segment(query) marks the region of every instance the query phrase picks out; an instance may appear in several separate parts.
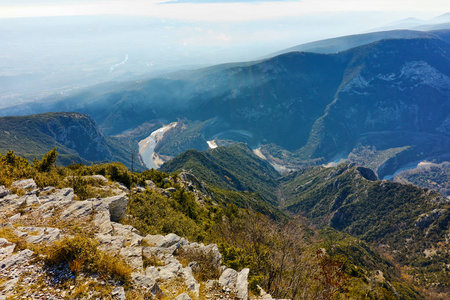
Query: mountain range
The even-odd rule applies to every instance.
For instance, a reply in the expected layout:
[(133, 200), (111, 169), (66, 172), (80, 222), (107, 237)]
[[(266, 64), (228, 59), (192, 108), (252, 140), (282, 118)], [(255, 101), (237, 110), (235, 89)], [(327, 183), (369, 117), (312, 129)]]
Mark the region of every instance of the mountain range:
[[(19, 115), (55, 111), (75, 111), (88, 114), (95, 120), (106, 135), (116, 135), (137, 127), (146, 122), (170, 122), (185, 119), (183, 128), (168, 134), (173, 139), (184, 140), (187, 145), (192, 136), (198, 141), (192, 144), (199, 150), (207, 149), (207, 140), (215, 140), (220, 144), (230, 140), (247, 142), (253, 148), (261, 146), (261, 153), (271, 162), (294, 168), (305, 163), (325, 163), (347, 157), (363, 160), (357, 151), (362, 147), (372, 147), (378, 163), (370, 167), (383, 177), (399, 166), (422, 159), (443, 159), (449, 146), (450, 120), (450, 103), (448, 97), (450, 89), (450, 57), (449, 30), (425, 34), (416, 38), (386, 39), (333, 54), (291, 52), (260, 61), (220, 65), (198, 70), (173, 73), (161, 78), (95, 87), (68, 97), (54, 98), (42, 103), (35, 103), (6, 108), (0, 111), (1, 115)], [(164, 148), (171, 158), (189, 149), (177, 147)]]

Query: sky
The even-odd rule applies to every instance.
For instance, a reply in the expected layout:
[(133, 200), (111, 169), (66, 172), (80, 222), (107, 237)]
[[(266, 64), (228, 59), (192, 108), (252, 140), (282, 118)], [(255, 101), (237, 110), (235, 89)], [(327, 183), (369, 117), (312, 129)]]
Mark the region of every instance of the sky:
[(233, 0), (229, 1), (221, 0), (0, 0), (0, 104), (9, 104), (13, 101), (28, 101), (41, 98), (56, 92), (66, 92), (80, 87), (113, 80), (130, 80), (145, 74), (153, 74), (222, 63), (256, 60), (284, 49), (304, 43), (340, 36), (385, 30), (387, 24), (411, 17), (428, 20), (450, 11), (450, 0)]
[(444, 12), (450, 12), (450, 0), (285, 0), (281, 1), (267, 0), (235, 0), (231, 1), (215, 0), (93, 0), (46, 0), (0, 0), (0, 18), (53, 16), (111, 14), (116, 15), (134, 15), (191, 21), (228, 22), (234, 22), (303, 16), (312, 14), (342, 12), (407, 12), (412, 16), (423, 18), (430, 18)]

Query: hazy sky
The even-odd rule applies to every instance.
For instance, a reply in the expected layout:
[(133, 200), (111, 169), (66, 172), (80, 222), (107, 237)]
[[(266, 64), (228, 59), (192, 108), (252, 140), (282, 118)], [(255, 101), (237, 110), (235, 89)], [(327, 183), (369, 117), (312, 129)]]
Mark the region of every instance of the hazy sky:
[(5, 0), (0, 0), (0, 18), (48, 16), (83, 15), (109, 14), (128, 15), (138, 15), (181, 20), (212, 21), (225, 22), (299, 16), (324, 12), (410, 12), (411, 16), (430, 18), (438, 14), (450, 11), (450, 0), (300, 0), (287, 0), (283, 1), (265, 0), (236, 0), (232, 1), (214, 0), (91, 0), (80, 0), (76, 1), (70, 0)]

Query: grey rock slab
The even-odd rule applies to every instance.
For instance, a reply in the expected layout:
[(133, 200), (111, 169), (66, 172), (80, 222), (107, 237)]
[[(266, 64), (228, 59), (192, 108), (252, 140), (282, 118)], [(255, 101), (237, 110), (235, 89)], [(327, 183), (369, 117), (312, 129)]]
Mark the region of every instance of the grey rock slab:
[(41, 203), (36, 194), (28, 194), (23, 196), (18, 199), (19, 203), (23, 203), (27, 206), (30, 206), (35, 204), (37, 205), (41, 205)]
[(159, 235), (148, 235), (144, 238), (144, 242), (148, 245), (154, 247), (166, 247), (164, 248), (170, 247), (174, 245), (180, 246), (185, 244), (188, 242), (183, 238), (182, 238), (175, 234), (171, 233), (165, 236)]
[(37, 187), (37, 185), (33, 179), (22, 179), (24, 180), (19, 180), (12, 183), (11, 187), (14, 187), (22, 189), (36, 189)]
[(58, 228), (44, 227), (18, 227), (17, 229), (22, 232), (27, 232), (28, 234), (26, 238), (27, 242), (34, 243), (34, 244), (41, 243), (51, 243), (55, 241), (60, 239), (60, 231)]
[(42, 196), (39, 197), (39, 201), (41, 202), (41, 207), (38, 209), (42, 210), (46, 210), (54, 206), (59, 207), (65, 207), (75, 202), (74, 197), (74, 193), (72, 188), (63, 188), (65, 189), (60, 189), (55, 191), (53, 194)]
[(196, 280), (193, 275), (192, 269), (189, 267), (185, 267), (187, 268), (183, 268), (182, 273), (181, 272), (183, 279), (184, 277), (185, 284), (188, 290), (193, 291), (197, 298), (199, 296), (200, 286), (200, 285)]
[(173, 254), (177, 248), (176, 245), (175, 245), (168, 248), (158, 247), (143, 247), (143, 256), (149, 258), (153, 256), (168, 263), (168, 261), (172, 256), (173, 258)]
[(110, 214), (108, 209), (106, 209), (106, 204), (105, 206), (98, 210), (95, 214), (93, 222), (94, 224), (98, 229), (100, 234), (107, 234), (112, 235), (113, 233), (113, 228), (110, 219)]
[(145, 244), (151, 247), (161, 247), (159, 246), (158, 246), (164, 238), (164, 236), (160, 235), (148, 235), (142, 240), (146, 243)]
[(9, 195), (4, 197), (0, 199), (0, 208), (5, 209), (16, 209), (19, 205), (20, 204), (18, 200), (19, 199), (18, 195), (14, 194), (13, 195)]
[(145, 269), (145, 274), (146, 276), (151, 278), (155, 280), (158, 280), (159, 278), (159, 272), (158, 268), (154, 266), (150, 266)]
[(142, 243), (143, 237), (139, 235), (139, 233), (133, 226), (129, 225), (125, 225), (118, 223), (112, 222), (113, 231), (114, 235), (121, 236), (125, 237), (126, 241), (126, 246), (133, 247), (138, 246)]
[(219, 285), (225, 289), (233, 289), (235, 288), (238, 276), (238, 272), (233, 269), (229, 268), (227, 268), (222, 274), (219, 279)]
[(145, 271), (146, 276), (147, 276), (156, 280), (162, 280), (166, 281), (171, 280), (177, 277), (182, 274), (183, 269), (181, 263), (180, 263), (176, 260), (175, 260), (165, 266), (161, 266), (157, 267), (153, 266), (147, 267)]
[(184, 245), (183, 248), (186, 252), (187, 251), (199, 252), (205, 255), (211, 255), (212, 259), (213, 259), (212, 262), (215, 267), (218, 268), (221, 266), (222, 256), (216, 244), (211, 244), (206, 246), (202, 244), (194, 243), (191, 243)]
[(102, 235), (101, 233), (101, 235), (97, 235), (96, 237), (99, 243), (99, 249), (103, 251), (111, 253), (115, 255), (119, 254), (121, 248), (123, 248), (125, 244), (125, 237), (121, 236)]
[(183, 293), (179, 295), (175, 298), (173, 299), (176, 300), (191, 300), (191, 299), (188, 294), (184, 292), (185, 293)]
[(260, 292), (260, 297), (259, 295), (258, 299), (267, 300), (271, 300), (273, 299), (271, 295), (266, 292), (258, 285), (257, 286)]
[(34, 253), (31, 250), (28, 249), (21, 251), (18, 253), (0, 261), (0, 270), (6, 270), (14, 266), (16, 266), (21, 265), (28, 262), (32, 257)]
[(142, 249), (142, 248), (143, 247), (126, 247), (121, 249), (119, 253), (128, 264), (134, 269), (139, 271), (143, 271)]
[(126, 298), (125, 291), (123, 287), (116, 287), (112, 290), (111, 294), (113, 298), (113, 299), (120, 300), (126, 300)]
[(235, 289), (236, 289), (236, 296), (240, 299), (247, 300), (248, 298), (248, 281), (249, 269), (245, 268), (239, 272), (237, 278)]
[(4, 238), (0, 238), (0, 247), (3, 247), (7, 246), (12, 245), (12, 243), (8, 241), (8, 240)]
[(151, 180), (146, 180), (145, 182), (146, 186), (152, 189), (154, 189), (158, 188), (156, 184)]
[(111, 221), (117, 222), (122, 218), (124, 217), (126, 213), (126, 209), (128, 202), (128, 197), (127, 197), (123, 195), (119, 195), (121, 196), (117, 196), (100, 199), (104, 202), (107, 203), (111, 217)]
[(3, 185), (1, 186), (0, 187), (0, 198), (2, 198), (9, 195), (10, 194), (10, 190), (5, 188), (5, 186)]
[(26, 193), (26, 195), (35, 195), (39, 194), (40, 190), (39, 192), (39, 189), (34, 189)]
[(100, 212), (109, 210), (106, 203), (100, 200), (93, 199), (89, 199), (84, 201), (75, 201), (68, 206), (61, 214), (61, 219), (74, 219), (85, 218)]
[(48, 186), (44, 188), (40, 191), (45, 192), (49, 192), (55, 190), (55, 187), (51, 186)]
[(153, 295), (162, 294), (162, 291), (156, 281), (152, 278), (146, 276), (139, 273), (133, 273), (131, 274), (134, 285), (138, 287), (144, 288), (150, 291)]
[(11, 244), (11, 245), (4, 246), (0, 246), (0, 260), (2, 260), (6, 258), (11, 256), (13, 253), (15, 248), (15, 244)]
[(172, 193), (176, 192), (177, 191), (176, 188), (172, 187), (168, 187), (170, 188), (166, 188), (165, 191)]
[(177, 261), (173, 261), (165, 266), (159, 267), (159, 278), (162, 280), (169, 280), (173, 279), (179, 275), (181, 274), (182, 270), (183, 269), (181, 264)]

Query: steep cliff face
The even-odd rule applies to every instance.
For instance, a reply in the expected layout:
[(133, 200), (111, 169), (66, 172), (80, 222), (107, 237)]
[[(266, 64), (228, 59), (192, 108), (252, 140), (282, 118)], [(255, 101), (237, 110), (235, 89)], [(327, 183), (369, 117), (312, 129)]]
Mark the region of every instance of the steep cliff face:
[(19, 117), (8, 117), (0, 118), (0, 151), (5, 152), (9, 150), (13, 150), (29, 159), (41, 156), (54, 147), (57, 147), (64, 163), (78, 162), (83, 161), (107, 161), (113, 159), (111, 148), (94, 120), (85, 114), (61, 112), (63, 113), (51, 113)]
[(55, 114), (46, 122), (41, 125), (40, 131), (50, 136), (59, 143), (78, 152), (83, 159), (93, 161), (109, 160), (113, 158), (104, 135), (99, 129), (96, 122), (92, 118), (87, 115), (76, 113), (58, 113), (60, 114)]
[[(448, 114), (450, 110), (450, 98), (448, 97), (450, 89), (450, 59), (448, 55), (448, 44), (438, 40), (428, 39), (417, 39), (415, 40), (392, 40), (382, 41), (372, 45), (362, 47), (357, 55), (351, 54), (353, 60), (347, 67), (343, 81), (334, 99), (313, 126), (308, 144), (304, 149), (305, 156), (318, 157), (324, 156), (329, 157), (339, 151), (353, 148), (362, 135), (370, 135), (374, 137), (382, 133), (386, 138), (386, 132), (408, 132), (409, 136), (422, 136), (425, 141), (427, 134), (440, 135), (444, 138), (449, 135), (448, 126)], [(393, 140), (389, 148), (394, 146)], [(405, 146), (409, 144), (395, 146)]]

